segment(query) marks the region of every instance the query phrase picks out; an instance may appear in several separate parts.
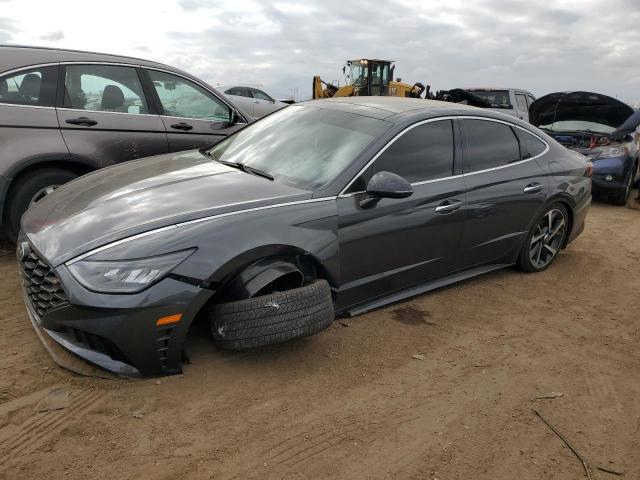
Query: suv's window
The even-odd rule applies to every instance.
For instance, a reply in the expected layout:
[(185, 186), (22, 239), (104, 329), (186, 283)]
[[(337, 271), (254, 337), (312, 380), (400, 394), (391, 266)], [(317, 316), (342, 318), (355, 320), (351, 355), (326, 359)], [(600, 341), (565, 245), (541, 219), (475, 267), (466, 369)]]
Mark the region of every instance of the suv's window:
[(368, 169), (350, 186), (347, 193), (364, 191), (369, 180), (375, 173), (382, 171), (388, 171), (401, 176), (412, 183), (448, 177), (452, 175), (454, 159), (454, 140), (451, 120), (442, 120), (423, 124), (413, 128), (400, 137), (384, 151)]
[(536, 156), (540, 154), (545, 150), (546, 146), (543, 142), (531, 134), (523, 130), (518, 128), (513, 128), (518, 138), (520, 146), (520, 153), (521, 159), (525, 159), (530, 158)]
[(502, 166), (520, 160), (519, 144), (512, 130), (508, 125), (492, 121), (478, 120), (464, 120), (464, 129), (467, 141), (467, 149), (464, 159), (464, 171), (467, 173)]
[(56, 79), (57, 67), (44, 67), (12, 74), (0, 79), (0, 103), (4, 103), (20, 105), (45, 106), (53, 106), (55, 97)]
[(65, 69), (65, 86), (64, 107), (82, 110), (109, 112), (144, 114), (148, 113), (147, 103), (144, 96), (140, 80), (134, 67), (129, 67), (106, 65), (67, 65)]
[(524, 94), (520, 94), (516, 93), (515, 95), (516, 99), (516, 102), (519, 110), (523, 112), (527, 112), (528, 111), (528, 107), (526, 98)]
[(274, 99), (272, 98), (264, 92), (263, 91), (252, 88), (251, 91), (253, 95), (254, 98), (267, 101), (274, 102)]
[(231, 120), (231, 110), (226, 104), (212, 94), (196, 84), (176, 75), (150, 70), (149, 74), (160, 100), (165, 115), (179, 117), (226, 122)]
[(535, 100), (535, 99), (532, 95), (528, 94), (527, 95), (528, 106), (530, 107), (531, 105)]

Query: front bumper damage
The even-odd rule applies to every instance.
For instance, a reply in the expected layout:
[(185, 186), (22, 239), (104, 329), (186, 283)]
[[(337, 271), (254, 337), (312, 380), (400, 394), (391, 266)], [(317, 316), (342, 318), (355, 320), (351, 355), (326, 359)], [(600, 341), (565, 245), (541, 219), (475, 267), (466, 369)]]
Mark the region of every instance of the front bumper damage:
[[(76, 282), (63, 264), (54, 269), (47, 265), (41, 258), (37, 258), (39, 273), (47, 273), (34, 279), (29, 277), (30, 271), (24, 259), (20, 259), (26, 307), (31, 323), (43, 344), (58, 365), (82, 375), (109, 376), (106, 372), (127, 377), (154, 376), (181, 373), (184, 341), (190, 325), (200, 309), (214, 292), (171, 278), (166, 278), (140, 293), (131, 295), (114, 295), (91, 292)], [(180, 313), (182, 318), (176, 323), (157, 325), (156, 320)], [(48, 301), (52, 296), (42, 287), (55, 284), (59, 294), (52, 302)]]

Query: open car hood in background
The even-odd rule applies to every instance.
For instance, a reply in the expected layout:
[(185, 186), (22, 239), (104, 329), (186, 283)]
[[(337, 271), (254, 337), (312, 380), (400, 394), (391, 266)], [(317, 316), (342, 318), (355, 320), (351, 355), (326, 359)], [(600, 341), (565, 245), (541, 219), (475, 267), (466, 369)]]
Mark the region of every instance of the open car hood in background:
[[(591, 122), (609, 126), (615, 129), (620, 127), (634, 114), (634, 110), (628, 105), (618, 100), (608, 96), (596, 93), (580, 91), (574, 92), (557, 92), (546, 95), (534, 101), (530, 106), (529, 115), (530, 123), (535, 126), (548, 125), (560, 121), (580, 121)], [(635, 125), (630, 131), (634, 131), (640, 122), (640, 117), (638, 117)], [(624, 125), (628, 129), (630, 125)], [(620, 133), (616, 130), (615, 134)]]

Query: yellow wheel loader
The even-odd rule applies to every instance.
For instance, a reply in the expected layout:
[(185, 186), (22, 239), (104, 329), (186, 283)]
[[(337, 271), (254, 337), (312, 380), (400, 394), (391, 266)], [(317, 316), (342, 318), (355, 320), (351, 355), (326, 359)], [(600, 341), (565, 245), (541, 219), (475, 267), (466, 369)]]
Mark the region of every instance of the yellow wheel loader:
[(421, 83), (417, 83), (412, 86), (401, 81), (401, 79), (393, 80), (394, 66), (392, 61), (375, 59), (349, 60), (343, 68), (343, 73), (347, 78), (349, 83), (341, 87), (323, 81), (318, 75), (313, 78), (313, 99), (355, 96), (394, 96), (420, 98), (425, 89)]

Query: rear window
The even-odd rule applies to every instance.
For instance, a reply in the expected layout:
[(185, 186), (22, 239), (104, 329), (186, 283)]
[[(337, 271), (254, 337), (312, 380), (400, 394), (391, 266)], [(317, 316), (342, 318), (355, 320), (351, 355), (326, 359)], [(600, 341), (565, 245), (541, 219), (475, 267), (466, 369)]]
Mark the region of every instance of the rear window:
[(484, 99), (489, 101), (494, 104), (496, 108), (512, 108), (512, 106), (508, 90), (473, 90), (468, 90), (478, 96)]
[(0, 79), (0, 103), (20, 105), (41, 106), (54, 106), (56, 85), (57, 67), (42, 67), (9, 75)]
[(520, 160), (520, 152), (518, 140), (509, 125), (492, 121), (478, 120), (463, 120), (467, 147), (464, 159), (464, 172), (468, 173), (503, 166)]

